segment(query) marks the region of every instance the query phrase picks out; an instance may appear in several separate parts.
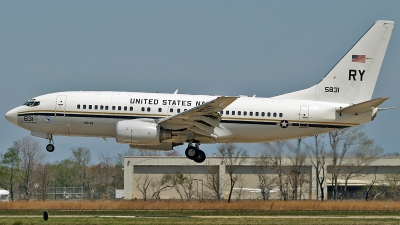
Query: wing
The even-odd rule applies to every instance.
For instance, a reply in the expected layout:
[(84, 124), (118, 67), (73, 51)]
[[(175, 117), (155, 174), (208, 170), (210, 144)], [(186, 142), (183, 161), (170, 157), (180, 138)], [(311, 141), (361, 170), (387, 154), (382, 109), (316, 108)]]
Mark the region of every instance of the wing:
[(185, 129), (192, 131), (195, 133), (215, 138), (219, 137), (224, 135), (224, 128), (220, 125), (221, 117), (219, 112), (228, 106), (239, 97), (228, 97), (222, 96), (215, 99), (175, 115), (158, 120), (158, 124), (165, 128), (170, 129), (176, 130)]

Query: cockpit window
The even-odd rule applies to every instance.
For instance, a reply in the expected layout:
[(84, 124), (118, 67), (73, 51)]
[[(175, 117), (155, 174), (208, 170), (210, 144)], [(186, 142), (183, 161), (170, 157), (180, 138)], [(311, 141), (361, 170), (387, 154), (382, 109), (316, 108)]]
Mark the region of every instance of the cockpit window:
[(40, 101), (28, 101), (23, 104), (23, 105), (30, 106), (28, 107), (39, 106), (40, 105)]

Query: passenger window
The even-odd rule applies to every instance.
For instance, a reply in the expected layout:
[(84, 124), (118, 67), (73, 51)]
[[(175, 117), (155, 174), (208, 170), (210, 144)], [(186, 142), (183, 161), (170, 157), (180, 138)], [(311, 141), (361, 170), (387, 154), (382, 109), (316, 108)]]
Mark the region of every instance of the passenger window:
[(244, 111), (244, 116), (247, 116), (247, 111)]
[(158, 108), (158, 112), (162, 112), (162, 108)]
[(235, 115), (235, 111), (232, 111), (232, 115)]
[(104, 110), (104, 106), (102, 104), (100, 107), (100, 110)]
[(117, 108), (114, 106), (112, 106), (112, 110), (115, 110)]
[(120, 111), (122, 109), (121, 106), (118, 106), (118, 111)]
[(277, 115), (277, 113), (275, 111), (273, 114), (273, 117), (276, 117)]
[(147, 109), (147, 112), (150, 112), (151, 110), (151, 108), (149, 106)]
[(83, 109), (86, 109), (86, 105), (83, 105)]
[(263, 118), (265, 116), (265, 112), (262, 112), (261, 115)]
[(98, 105), (95, 105), (94, 109), (95, 108), (96, 111), (98, 109)]
[(80, 104), (78, 104), (77, 107), (77, 109), (80, 109)]
[(257, 112), (256, 111), (255, 116), (259, 116), (259, 112)]
[(92, 109), (92, 105), (89, 105), (89, 109)]
[(124, 106), (124, 111), (127, 111), (127, 106)]
[(249, 115), (252, 116), (253, 116), (253, 112), (250, 112)]
[(223, 111), (220, 111), (220, 115), (223, 115)]
[(279, 117), (283, 117), (283, 113), (279, 113)]
[(229, 115), (229, 111), (227, 109), (226, 114), (227, 115)]
[(238, 111), (238, 115), (240, 116), (241, 115), (241, 111)]
[(105, 110), (108, 110), (108, 106), (105, 106)]
[(133, 111), (133, 107), (131, 105), (130, 110), (131, 111)]
[(173, 112), (173, 108), (170, 108), (170, 112), (172, 113)]
[(179, 107), (177, 110), (177, 113), (180, 113), (181, 111)]
[(269, 111), (267, 114), (268, 117), (271, 117), (271, 113)]
[(144, 112), (145, 111), (145, 107), (142, 107), (141, 110), (142, 111)]

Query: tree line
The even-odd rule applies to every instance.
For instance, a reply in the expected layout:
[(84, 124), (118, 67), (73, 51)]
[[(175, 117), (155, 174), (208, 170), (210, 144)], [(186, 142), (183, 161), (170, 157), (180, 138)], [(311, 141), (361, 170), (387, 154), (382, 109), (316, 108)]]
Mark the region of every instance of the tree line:
[[(135, 185), (142, 195), (143, 200), (155, 199), (160, 200), (163, 192), (173, 190), (179, 195), (181, 200), (200, 199), (222, 199), (221, 190), (222, 186), (229, 187), (228, 201), (245, 198), (248, 193), (242, 189), (246, 187), (246, 181), (239, 169), (244, 163), (251, 164), (258, 181), (257, 187), (259, 191), (258, 198), (268, 200), (272, 192), (276, 192), (281, 200), (302, 200), (310, 188), (308, 184), (310, 174), (304, 169), (311, 164), (314, 169), (316, 181), (315, 188), (318, 198), (323, 201), (326, 195), (325, 191), (328, 184), (331, 188), (330, 199), (339, 200), (349, 198), (347, 191), (348, 183), (350, 179), (375, 173), (375, 179), (362, 190), (366, 200), (381, 198), (400, 198), (400, 174), (385, 175), (385, 180), (376, 180), (376, 170), (371, 169), (370, 164), (379, 157), (383, 155), (383, 149), (375, 144), (362, 130), (361, 126), (331, 132), (325, 135), (321, 135), (292, 142), (284, 141), (265, 144), (265, 151), (250, 159), (247, 150), (233, 145), (220, 145), (217, 152), (225, 165), (226, 173), (229, 178), (224, 184), (219, 183), (217, 167), (207, 166), (207, 173), (203, 175), (202, 179), (195, 178), (192, 174), (184, 174), (180, 171), (170, 174), (165, 174), (156, 179), (144, 174), (135, 177)], [(173, 156), (178, 155), (177, 151), (163, 152), (130, 149), (113, 157), (107, 153), (99, 156), (99, 163), (93, 163), (90, 149), (81, 147), (71, 148), (72, 157), (52, 163), (46, 162), (46, 156), (41, 150), (39, 143), (34, 139), (28, 136), (17, 141), (0, 156), (0, 187), (9, 190), (11, 200), (19, 199), (28, 200), (35, 199), (42, 200), (68, 197), (56, 188), (65, 188), (78, 187), (81, 193), (74, 198), (92, 199), (113, 198), (115, 194), (115, 189), (123, 189), (123, 178), (124, 156), (154, 156), (158, 155)], [(202, 183), (202, 190), (200, 195), (197, 185), (200, 179)], [(344, 184), (337, 182), (345, 180)], [(289, 163), (283, 161), (289, 159)]]

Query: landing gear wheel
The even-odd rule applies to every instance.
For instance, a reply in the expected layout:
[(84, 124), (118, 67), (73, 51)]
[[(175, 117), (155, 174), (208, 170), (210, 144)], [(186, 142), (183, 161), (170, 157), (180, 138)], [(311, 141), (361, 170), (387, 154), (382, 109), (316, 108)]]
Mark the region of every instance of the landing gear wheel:
[(49, 144), (46, 146), (46, 150), (49, 152), (53, 152), (55, 148), (53, 144)]
[(206, 157), (205, 153), (201, 150), (198, 150), (198, 156), (194, 159), (193, 160), (197, 163), (201, 163), (205, 161)]
[(193, 160), (198, 157), (199, 153), (199, 151), (195, 148), (196, 147), (190, 146), (185, 150), (185, 153), (186, 157), (192, 160)]

